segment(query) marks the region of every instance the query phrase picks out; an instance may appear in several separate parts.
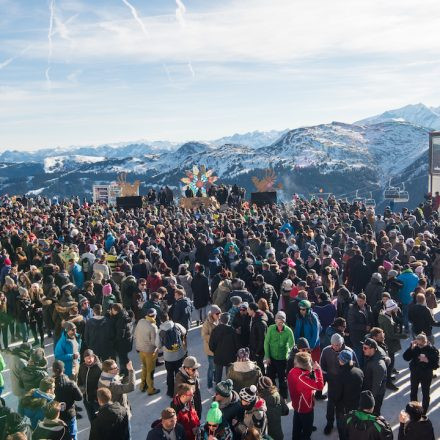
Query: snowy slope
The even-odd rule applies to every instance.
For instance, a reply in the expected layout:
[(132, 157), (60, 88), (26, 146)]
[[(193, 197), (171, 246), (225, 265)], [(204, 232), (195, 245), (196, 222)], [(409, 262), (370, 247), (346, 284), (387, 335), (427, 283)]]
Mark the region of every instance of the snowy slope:
[(394, 121), (403, 122), (408, 122), (417, 125), (437, 130), (440, 130), (440, 107), (437, 108), (433, 107), (428, 107), (421, 103), (413, 105), (408, 105), (398, 109), (390, 110), (378, 115), (366, 118), (356, 122), (354, 124), (363, 125), (369, 125), (384, 122)]
[(60, 156), (48, 157), (44, 159), (44, 169), (46, 173), (50, 173), (66, 171), (72, 170), (78, 168), (81, 164), (98, 162), (102, 161), (106, 159), (105, 157), (101, 157), (76, 155), (69, 156)]

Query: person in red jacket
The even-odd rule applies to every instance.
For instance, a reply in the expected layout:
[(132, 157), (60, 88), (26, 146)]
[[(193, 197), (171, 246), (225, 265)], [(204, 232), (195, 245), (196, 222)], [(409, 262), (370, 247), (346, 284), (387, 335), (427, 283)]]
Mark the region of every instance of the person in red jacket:
[(163, 284), (161, 275), (155, 267), (151, 268), (151, 269), (146, 281), (147, 281), (147, 285), (146, 286), (149, 294), (150, 294), (157, 291)]
[(170, 406), (176, 411), (178, 423), (182, 425), (185, 431), (185, 440), (195, 440), (197, 437), (197, 433), (200, 426), (200, 421), (197, 413), (192, 403), (194, 392), (194, 387), (186, 383), (180, 383), (177, 388), (177, 392)]
[(297, 440), (302, 439), (306, 440), (310, 439), (313, 430), (314, 408), (314, 395), (316, 391), (320, 391), (324, 388), (323, 374), (318, 363), (315, 361), (312, 365), (312, 359), (310, 354), (306, 352), (299, 352), (295, 355), (294, 362), (294, 367), (290, 371), (287, 378), (289, 391), (291, 398), (294, 414), (292, 432), (292, 440)]

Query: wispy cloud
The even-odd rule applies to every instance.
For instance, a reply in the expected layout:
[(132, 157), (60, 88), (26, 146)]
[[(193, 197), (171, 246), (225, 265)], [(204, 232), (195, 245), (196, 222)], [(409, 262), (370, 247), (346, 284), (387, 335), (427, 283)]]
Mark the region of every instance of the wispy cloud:
[(131, 3), (126, 0), (122, 0), (122, 1), (130, 10), (135, 20), (139, 25), (142, 30), (142, 31), (147, 38), (149, 37), (149, 34), (147, 29), (145, 25), (141, 19), (136, 9)]
[(22, 50), (16, 55), (10, 57), (0, 63), (0, 70), (1, 70), (6, 67), (10, 64), (15, 60), (19, 58), (23, 55), (34, 46), (31, 44), (30, 44)]

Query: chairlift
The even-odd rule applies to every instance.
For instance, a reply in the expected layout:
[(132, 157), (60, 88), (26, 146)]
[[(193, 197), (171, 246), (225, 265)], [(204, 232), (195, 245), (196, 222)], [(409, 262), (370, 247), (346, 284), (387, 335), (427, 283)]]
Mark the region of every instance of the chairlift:
[(397, 203), (405, 203), (409, 201), (409, 195), (408, 191), (405, 190), (405, 186), (406, 185), (402, 184), (402, 188), (403, 189), (399, 190), (399, 195), (397, 199), (395, 199), (393, 200)]
[(365, 198), (359, 197), (358, 194), (358, 190), (356, 190), (356, 197), (354, 198), (352, 203), (363, 204), (365, 203)]
[(388, 186), (384, 191), (384, 199), (393, 200), (394, 200), (399, 197), (399, 187), (395, 187), (391, 186), (391, 178), (388, 185)]
[(376, 204), (375, 199), (372, 198), (372, 194), (370, 191), (370, 198), (369, 198), (365, 200), (365, 206), (368, 208), (375, 208)]

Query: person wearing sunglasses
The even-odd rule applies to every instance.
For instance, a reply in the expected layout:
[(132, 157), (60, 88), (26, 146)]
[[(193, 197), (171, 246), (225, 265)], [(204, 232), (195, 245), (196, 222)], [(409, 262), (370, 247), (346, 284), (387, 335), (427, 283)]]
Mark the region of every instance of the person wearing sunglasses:
[(228, 423), (224, 422), (222, 412), (219, 408), (219, 402), (212, 402), (210, 408), (207, 413), (206, 418), (206, 423), (202, 426), (201, 438), (205, 440), (231, 440), (233, 435)]

